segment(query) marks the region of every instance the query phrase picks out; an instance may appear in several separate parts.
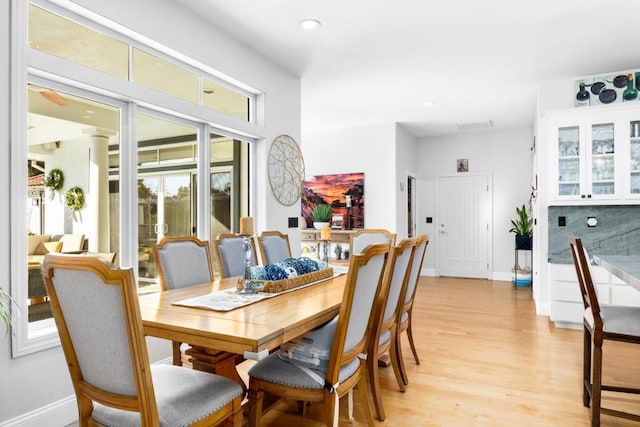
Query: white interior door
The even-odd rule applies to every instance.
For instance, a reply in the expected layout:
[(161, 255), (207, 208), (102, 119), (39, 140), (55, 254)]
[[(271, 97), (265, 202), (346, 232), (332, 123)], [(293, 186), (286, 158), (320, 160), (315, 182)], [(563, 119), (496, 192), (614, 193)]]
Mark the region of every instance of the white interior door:
[(440, 177), (438, 188), (439, 199), (438, 224), (438, 274), (442, 276), (477, 278), (490, 278), (490, 221), (491, 213), (489, 175), (464, 175), (466, 176)]

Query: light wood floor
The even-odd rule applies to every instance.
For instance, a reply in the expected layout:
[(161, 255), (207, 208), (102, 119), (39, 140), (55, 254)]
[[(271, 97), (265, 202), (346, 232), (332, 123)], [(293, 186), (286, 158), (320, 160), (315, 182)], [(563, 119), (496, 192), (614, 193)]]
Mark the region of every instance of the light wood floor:
[[(555, 427), (590, 426), (589, 409), (582, 407), (581, 388), (582, 356), (582, 330), (557, 329), (547, 318), (536, 316), (530, 287), (514, 288), (510, 282), (445, 278), (422, 277), (420, 283), (414, 308), (414, 332), (421, 365), (414, 364), (406, 339), (403, 349), (410, 380), (406, 393), (399, 393), (391, 368), (380, 369), (387, 420), (378, 426), (426, 426)], [(619, 345), (605, 348), (604, 379), (629, 384), (640, 384), (640, 349), (629, 345)], [(319, 403), (311, 406), (304, 417), (297, 416), (295, 402), (284, 402), (264, 417), (265, 427), (321, 426), (322, 407)], [(606, 395), (602, 405), (640, 412), (640, 399)], [(636, 426), (640, 424), (602, 414), (602, 426)], [(355, 394), (354, 426), (366, 425)], [(348, 426), (346, 399), (342, 399), (340, 407), (340, 426)]]
[[(514, 288), (510, 282), (445, 278), (422, 277), (414, 306), (414, 332), (421, 364), (414, 364), (406, 339), (403, 348), (410, 383), (405, 393), (399, 393), (391, 368), (381, 369), (387, 420), (379, 426), (482, 426), (553, 427), (590, 426), (589, 410), (582, 406), (581, 389), (582, 355), (582, 330), (558, 329), (547, 318), (536, 316), (530, 287)], [(640, 383), (640, 349), (627, 345), (605, 349), (605, 379)], [(322, 426), (318, 421), (322, 414), (320, 405), (312, 406), (303, 419), (297, 416), (295, 403), (283, 403), (264, 418), (267, 427)], [(626, 408), (640, 412), (640, 399), (607, 397), (603, 402), (611, 407)], [(638, 423), (605, 415), (601, 419), (602, 426), (638, 426)], [(340, 426), (348, 426), (346, 399), (341, 399)], [(355, 425), (365, 425), (356, 394)], [(607, 350), (625, 355), (607, 360)]]

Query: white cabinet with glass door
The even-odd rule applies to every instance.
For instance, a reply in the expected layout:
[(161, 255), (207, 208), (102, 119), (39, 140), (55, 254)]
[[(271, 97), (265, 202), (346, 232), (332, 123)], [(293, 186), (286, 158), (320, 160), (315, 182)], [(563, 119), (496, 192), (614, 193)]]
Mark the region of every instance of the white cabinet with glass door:
[(621, 198), (623, 189), (622, 181), (624, 166), (623, 161), (627, 144), (621, 131), (624, 126), (621, 120), (617, 120), (611, 115), (598, 114), (590, 115), (579, 115), (552, 121), (551, 128), (552, 156), (553, 198), (558, 201), (583, 201), (604, 200), (611, 201)]
[(636, 199), (640, 199), (640, 112), (629, 115), (625, 123), (627, 127), (624, 129), (628, 129), (629, 140), (628, 149), (629, 158), (628, 167), (629, 165), (628, 173), (625, 177), (625, 179), (628, 183), (628, 190), (625, 195), (627, 198)]

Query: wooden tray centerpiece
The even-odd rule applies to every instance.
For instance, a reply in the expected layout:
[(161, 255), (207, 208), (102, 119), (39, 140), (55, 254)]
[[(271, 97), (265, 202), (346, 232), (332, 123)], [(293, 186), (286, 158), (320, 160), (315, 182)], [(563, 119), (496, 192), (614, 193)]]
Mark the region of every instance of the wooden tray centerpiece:
[[(333, 267), (328, 267), (323, 269), (300, 275), (280, 280), (252, 280), (252, 285), (261, 292), (270, 293), (277, 293), (297, 288), (319, 280), (325, 279), (333, 276)], [(238, 289), (242, 289), (243, 285), (243, 281), (241, 278), (238, 283)]]

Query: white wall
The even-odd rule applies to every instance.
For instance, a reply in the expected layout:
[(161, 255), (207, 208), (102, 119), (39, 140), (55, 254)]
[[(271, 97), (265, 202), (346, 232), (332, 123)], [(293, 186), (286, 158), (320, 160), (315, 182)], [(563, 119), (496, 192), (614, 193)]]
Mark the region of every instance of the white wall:
[[(197, 16), (176, 6), (170, 0), (111, 0), (107, 2), (100, 0), (76, 0), (75, 3), (86, 6), (141, 33), (266, 93), (266, 116), (260, 134), (264, 139), (257, 144), (257, 173), (255, 180), (253, 211), (256, 217), (258, 231), (269, 228), (283, 229), (286, 225), (286, 217), (299, 217), (299, 206), (284, 208), (273, 199), (265, 172), (265, 159), (271, 142), (276, 136), (285, 133), (300, 141), (300, 79), (266, 60), (258, 53), (217, 31)], [(78, 418), (72, 399), (73, 391), (62, 351), (59, 347), (15, 359), (11, 358), (10, 337), (0, 338), (0, 426), (63, 426)], [(0, 149), (0, 235), (4, 236), (0, 241), (0, 287), (10, 289), (10, 193), (10, 92), (10, 32), (11, 26), (9, 1), (1, 1), (0, 7), (0, 56), (6, 59), (0, 65), (0, 129), (3, 137)], [(167, 342), (150, 339), (149, 344), (150, 358), (154, 361), (170, 356), (170, 346)]]
[(397, 227), (396, 198), (397, 181), (396, 166), (396, 124), (386, 124), (374, 126), (304, 133), (302, 143), (302, 148), (307, 176), (347, 173), (364, 173), (365, 213), (365, 228), (383, 228), (396, 232)]
[[(408, 203), (407, 194), (407, 178), (408, 174), (417, 175), (418, 163), (416, 156), (416, 138), (407, 131), (401, 126), (397, 126), (396, 131), (396, 180), (395, 184), (396, 188), (396, 218), (397, 228), (396, 230), (398, 242), (408, 236), (408, 224), (407, 209)], [(418, 203), (414, 199), (414, 209), (418, 208)], [(419, 209), (416, 215), (420, 215)]]
[(520, 128), (502, 131), (483, 131), (462, 133), (455, 135), (419, 140), (417, 145), (419, 204), (419, 233), (426, 233), (432, 236), (425, 259), (426, 269), (436, 269), (437, 233), (436, 223), (426, 224), (425, 218), (429, 216), (435, 219), (437, 215), (436, 192), (438, 177), (456, 175), (456, 160), (466, 158), (469, 162), (469, 171), (491, 171), (493, 176), (493, 255), (493, 279), (510, 280), (514, 259), (514, 235), (509, 232), (511, 219), (515, 218), (515, 207), (528, 204), (531, 191), (532, 163), (531, 147), (533, 142), (532, 128)]

